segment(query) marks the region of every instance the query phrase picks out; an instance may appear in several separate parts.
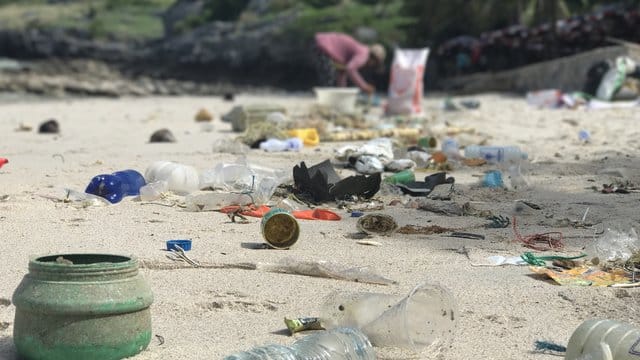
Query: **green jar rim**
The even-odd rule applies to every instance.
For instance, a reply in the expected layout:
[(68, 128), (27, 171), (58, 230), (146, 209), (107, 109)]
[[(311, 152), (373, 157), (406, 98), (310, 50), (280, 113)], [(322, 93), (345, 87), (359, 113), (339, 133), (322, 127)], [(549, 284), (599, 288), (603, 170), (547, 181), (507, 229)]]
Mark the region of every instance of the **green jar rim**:
[[(88, 253), (71, 253), (67, 254), (53, 254), (34, 256), (29, 261), (29, 272), (54, 273), (83, 276), (92, 275), (97, 273), (102, 274), (108, 273), (113, 274), (118, 274), (132, 272), (137, 273), (138, 269), (138, 261), (136, 257), (110, 254)], [(56, 261), (59, 257), (74, 262), (70, 264)]]

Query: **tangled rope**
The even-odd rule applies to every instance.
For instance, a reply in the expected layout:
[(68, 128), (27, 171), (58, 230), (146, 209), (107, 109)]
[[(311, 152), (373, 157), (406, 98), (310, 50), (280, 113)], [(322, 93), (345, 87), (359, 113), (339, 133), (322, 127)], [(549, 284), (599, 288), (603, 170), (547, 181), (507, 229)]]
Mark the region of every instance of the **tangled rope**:
[[(516, 224), (516, 218), (514, 215), (512, 221), (514, 233), (518, 241), (523, 243), (525, 247), (533, 249), (539, 251), (546, 251), (551, 250), (560, 249), (564, 247), (563, 240), (563, 236), (561, 232), (554, 232), (540, 233), (524, 236), (524, 237), (518, 232)], [(546, 246), (540, 246), (537, 244), (543, 244)]]

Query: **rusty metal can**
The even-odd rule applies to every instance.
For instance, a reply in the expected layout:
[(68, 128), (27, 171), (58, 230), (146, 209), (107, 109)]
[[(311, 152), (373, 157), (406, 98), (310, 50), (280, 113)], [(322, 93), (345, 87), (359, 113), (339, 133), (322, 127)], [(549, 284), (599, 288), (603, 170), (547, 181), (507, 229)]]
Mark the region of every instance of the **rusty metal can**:
[(299, 236), (300, 230), (298, 222), (289, 211), (279, 208), (274, 208), (264, 215), (261, 222), (261, 231), (264, 239), (270, 246), (276, 249), (287, 249), (294, 245), (297, 241)]

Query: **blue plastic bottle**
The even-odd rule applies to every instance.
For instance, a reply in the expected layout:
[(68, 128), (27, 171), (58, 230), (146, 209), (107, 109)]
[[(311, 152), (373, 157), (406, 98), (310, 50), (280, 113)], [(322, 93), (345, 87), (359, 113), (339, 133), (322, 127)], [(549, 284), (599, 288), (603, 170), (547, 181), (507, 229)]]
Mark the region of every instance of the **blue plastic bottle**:
[(96, 195), (104, 198), (113, 203), (117, 203), (121, 201), (124, 196), (130, 196), (139, 195), (140, 188), (146, 184), (144, 177), (139, 172), (128, 169), (130, 170), (119, 171), (112, 174), (103, 174), (93, 177), (85, 190), (85, 193)]

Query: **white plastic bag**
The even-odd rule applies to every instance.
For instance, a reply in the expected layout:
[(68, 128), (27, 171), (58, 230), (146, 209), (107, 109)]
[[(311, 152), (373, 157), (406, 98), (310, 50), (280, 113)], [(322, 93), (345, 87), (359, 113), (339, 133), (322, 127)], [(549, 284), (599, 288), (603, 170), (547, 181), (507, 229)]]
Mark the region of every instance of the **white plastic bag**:
[(423, 77), (429, 52), (429, 48), (421, 49), (395, 49), (394, 56), (391, 72), (387, 106), (386, 111), (387, 115), (412, 115), (419, 114), (423, 111), (421, 105), (423, 90)]
[(610, 69), (605, 74), (597, 90), (596, 97), (602, 100), (611, 101), (623, 86), (627, 75), (635, 71), (636, 64), (630, 57), (622, 56), (617, 58), (616, 57), (615, 66)]

